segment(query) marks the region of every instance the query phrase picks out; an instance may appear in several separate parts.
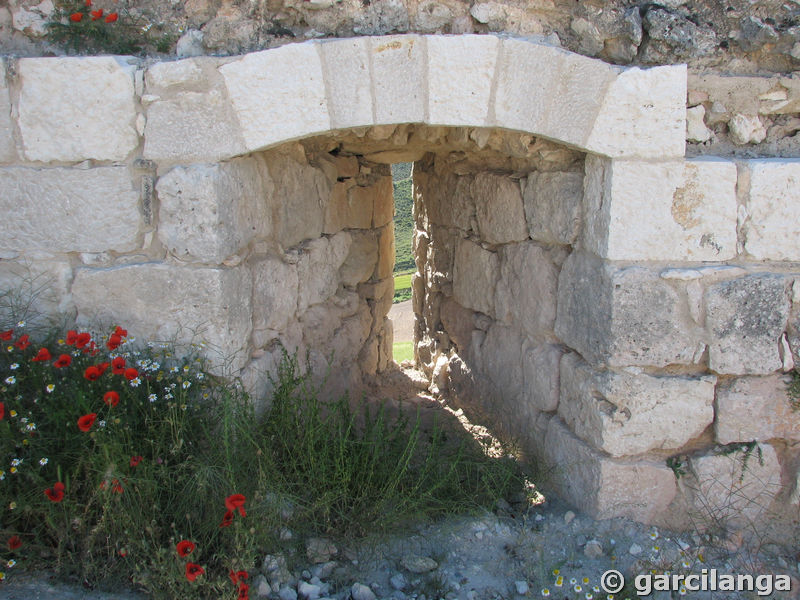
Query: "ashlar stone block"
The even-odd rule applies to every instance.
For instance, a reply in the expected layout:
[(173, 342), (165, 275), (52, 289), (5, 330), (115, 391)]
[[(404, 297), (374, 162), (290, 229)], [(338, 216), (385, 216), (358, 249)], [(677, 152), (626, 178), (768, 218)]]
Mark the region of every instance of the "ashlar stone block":
[(424, 122), (427, 103), (426, 86), (425, 37), (413, 35), (403, 36), (391, 36), (371, 37), (369, 41), (370, 59), (372, 67), (372, 91), (376, 124), (417, 123)]
[(701, 347), (702, 331), (691, 319), (677, 291), (655, 271), (642, 267), (620, 267), (609, 264), (594, 256), (574, 251), (563, 264), (559, 279), (557, 311), (555, 332), (562, 342), (578, 351), (588, 362), (616, 367), (629, 366), (666, 366), (672, 364), (692, 364)]
[(341, 232), (331, 237), (322, 237), (311, 240), (301, 246), (301, 253), (297, 266), (299, 285), (298, 314), (304, 313), (309, 307), (326, 301), (336, 293), (340, 283), (339, 270), (347, 258), (352, 240), (351, 235), (347, 232)]
[(18, 68), (21, 85), (18, 121), (25, 159), (32, 161), (65, 161), (76, 162), (88, 159), (105, 160), (124, 160), (138, 145), (138, 135), (135, 128), (134, 82), (132, 69), (124, 67), (112, 57), (45, 57), (19, 59)]
[(523, 241), (528, 239), (528, 229), (526, 225), (522, 196), (519, 184), (508, 177), (489, 173), (480, 173), (475, 177), (470, 186), (470, 190), (476, 209), (478, 226), (482, 240), (492, 244), (500, 244)]
[(129, 170), (124, 167), (103, 167), (88, 169), (53, 168), (43, 169), (10, 167), (0, 169), (0, 213), (6, 216), (0, 221), (0, 249), (13, 250), (42, 250), (50, 252), (103, 252), (111, 250), (121, 252), (133, 250), (138, 247), (143, 223), (138, 194), (134, 189)]
[(717, 442), (721, 444), (779, 439), (800, 441), (800, 413), (792, 407), (787, 392), (786, 375), (773, 375), (765, 377), (743, 377), (734, 379), (719, 387), (717, 393), (715, 429)]
[(254, 239), (266, 237), (272, 232), (271, 208), (266, 202), (274, 187), (263, 163), (253, 157), (224, 163), (194, 165), (187, 167), (175, 167), (159, 178), (156, 187), (160, 202), (158, 236), (162, 243), (181, 260), (218, 264), (230, 256), (237, 253)]
[(120, 323), (142, 340), (167, 341), (183, 344), (205, 342), (202, 354), (209, 359), (213, 372), (232, 374), (242, 368), (248, 360), (247, 345), (251, 330), (252, 279), (247, 268), (191, 268), (155, 263), (100, 269), (77, 269), (72, 287), (72, 295), (78, 311), (78, 323), (84, 325)]
[(270, 330), (276, 332), (282, 331), (297, 312), (299, 283), (297, 266), (287, 263), (275, 256), (269, 256), (252, 264), (253, 284), (253, 331)]
[(636, 455), (651, 450), (679, 449), (692, 439), (700, 435), (714, 419), (714, 394), (716, 378), (711, 376), (697, 378), (687, 377), (652, 376), (642, 373), (622, 371), (596, 371), (573, 353), (562, 356), (560, 375), (561, 387), (558, 414), (577, 436), (597, 449), (616, 457)]
[(453, 295), (456, 301), (463, 306), (486, 314), (490, 316), (494, 316), (494, 306), (495, 288), (499, 274), (499, 258), (496, 253), (485, 250), (479, 245), (469, 240), (464, 239), (457, 242), (454, 264), (453, 285)]
[(463, 35), (459, 36), (430, 36), (426, 38), (428, 59), (428, 123), (432, 125), (444, 125), (453, 126), (460, 125), (483, 126), (487, 124), (492, 84), (494, 77), (500, 42), (499, 38), (492, 36)]
[(654, 517), (664, 511), (675, 496), (676, 484), (673, 472), (661, 461), (620, 459), (611, 458), (594, 450), (571, 433), (558, 417), (549, 420), (544, 448), (549, 463), (559, 467), (552, 470), (554, 487), (570, 502), (596, 519), (626, 517), (644, 523), (651, 523)]
[(591, 152), (613, 157), (632, 156), (644, 158), (683, 158), (685, 151), (685, 135), (687, 80), (687, 65), (671, 65), (642, 69), (635, 67), (624, 70), (612, 81), (605, 91), (602, 103), (589, 133), (581, 146)]
[(574, 245), (579, 233), (582, 221), (583, 174), (576, 172), (534, 172), (528, 176), (524, 193), (524, 210), (530, 237), (534, 240), (549, 244)]
[(519, 328), (530, 336), (545, 335), (552, 332), (555, 323), (558, 282), (558, 270), (552, 261), (548, 252), (533, 243), (505, 244), (500, 250), (500, 269), (494, 301), (496, 319)]
[(720, 261), (732, 259), (736, 253), (737, 202), (736, 197), (737, 172), (734, 162), (718, 159), (703, 159), (661, 162), (615, 161), (589, 156), (586, 161), (585, 199), (587, 220), (584, 241), (586, 247), (601, 256), (613, 260)]
[(704, 296), (706, 311), (706, 326), (709, 344), (709, 367), (717, 373), (738, 375), (753, 374), (768, 374), (781, 368), (782, 364), (779, 353), (779, 339), (786, 327), (790, 306), (787, 287), (791, 283), (782, 275), (762, 273), (720, 282), (707, 287)]
[(800, 196), (798, 192), (800, 185), (800, 159), (763, 159), (746, 161), (744, 166), (750, 182), (749, 191), (746, 201), (748, 217), (743, 226), (745, 241), (745, 250), (756, 260), (800, 261), (800, 221), (797, 216), (800, 209)]
[(321, 60), (316, 42), (303, 42), (245, 55), (240, 59), (222, 66), (219, 70), (224, 77), (230, 99), (238, 119), (247, 150), (256, 150), (285, 141), (327, 131), (331, 128)]
[(320, 40), (320, 49), (329, 101), (331, 129), (342, 129), (370, 125), (374, 122), (371, 87), (369, 39), (364, 37), (339, 40)]
[(691, 458), (689, 462), (689, 470), (693, 479), (688, 479), (684, 485), (693, 506), (693, 518), (700, 523), (714, 523), (736, 528), (757, 525), (759, 521), (770, 518), (770, 503), (782, 489), (780, 464), (774, 447), (767, 444), (757, 444), (751, 448), (743, 447), (729, 447), (727, 453), (708, 454)]

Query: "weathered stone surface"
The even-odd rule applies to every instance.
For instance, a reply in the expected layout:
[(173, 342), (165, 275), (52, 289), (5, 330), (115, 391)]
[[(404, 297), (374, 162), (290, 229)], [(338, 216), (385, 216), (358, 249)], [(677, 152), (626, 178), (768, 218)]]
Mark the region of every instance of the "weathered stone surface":
[(347, 258), (351, 243), (351, 235), (346, 232), (341, 232), (330, 238), (322, 237), (308, 241), (300, 247), (302, 253), (297, 264), (297, 268), (299, 283), (299, 292), (298, 307), (299, 313), (305, 312), (308, 307), (325, 301), (335, 294), (339, 285), (339, 269)]
[(143, 223), (140, 211), (138, 194), (134, 191), (129, 171), (124, 167), (103, 167), (85, 170), (62, 168), (40, 169), (10, 167), (0, 169), (0, 213), (6, 216), (0, 222), (0, 249), (17, 250), (44, 250), (52, 252), (101, 252), (109, 250), (124, 252), (137, 248)]
[(442, 177), (419, 170), (414, 172), (414, 186), (420, 190), (420, 197), (431, 222), (437, 225), (459, 228), (466, 231), (471, 228), (472, 223), (476, 223), (476, 208), (470, 189), (472, 178), (467, 176), (461, 177), (450, 174)]
[(188, 162), (213, 162), (245, 153), (246, 149), (242, 134), (224, 89), (212, 89), (207, 92), (182, 92), (167, 100), (157, 101), (149, 105), (146, 110), (147, 119), (144, 134), (145, 141), (143, 153), (145, 158), (165, 163)]
[(475, 205), (479, 230), (482, 240), (492, 244), (499, 244), (522, 241), (528, 239), (528, 229), (526, 225), (522, 196), (519, 184), (508, 177), (489, 173), (479, 173), (474, 179), (470, 186), (470, 191)]
[(346, 228), (353, 228), (366, 229), (371, 227), (373, 207), (373, 200), (370, 194), (366, 193), (351, 180), (346, 180), (335, 183), (325, 210), (323, 233), (333, 234)]
[(524, 194), (524, 210), (530, 237), (535, 240), (550, 244), (573, 244), (579, 235), (582, 217), (583, 173), (563, 172), (542, 173), (534, 172), (528, 176)]
[(800, 221), (797, 217), (798, 211), (798, 196), (797, 191), (800, 184), (800, 159), (766, 159), (745, 161), (744, 166), (750, 177), (750, 188), (746, 203), (747, 212), (750, 216), (743, 226), (745, 237), (745, 249), (755, 260), (781, 260), (796, 261), (800, 260)]
[(224, 78), (233, 107), (239, 121), (247, 150), (257, 150), (280, 142), (330, 130), (330, 122), (321, 61), (316, 42), (305, 42), (249, 54), (219, 68)]
[(492, 83), (494, 76), (500, 42), (497, 37), (489, 36), (469, 35), (465, 36), (431, 36), (426, 38), (428, 61), (428, 123), (434, 125), (465, 125), (484, 126), (487, 122)]
[(162, 243), (179, 259), (207, 263), (217, 263), (238, 252), (254, 239), (268, 236), (272, 232), (271, 209), (265, 200), (272, 193), (272, 185), (263, 163), (252, 157), (214, 165), (195, 165), (187, 167), (175, 167), (159, 179), (156, 188), (160, 199), (158, 236)]
[(181, 85), (197, 85), (205, 82), (205, 78), (201, 67), (202, 61), (195, 59), (185, 59), (187, 60), (170, 61), (157, 63), (148, 68), (146, 74), (147, 89), (149, 93), (156, 93), (171, 87)]
[(756, 274), (745, 277), (721, 282), (708, 286), (705, 293), (706, 323), (709, 346), (709, 366), (713, 371), (723, 374), (767, 374), (780, 369), (782, 365), (779, 354), (779, 340), (786, 326), (790, 308), (787, 290), (788, 282), (784, 276), (771, 274)]
[(376, 124), (415, 123), (423, 123), (427, 104), (426, 89), (425, 38), (418, 36), (386, 36), (369, 39), (372, 67), (372, 91)]
[(601, 256), (614, 260), (688, 260), (721, 261), (733, 258), (736, 253), (736, 191), (737, 175), (736, 166), (731, 162), (719, 159), (697, 159), (689, 161), (671, 161), (659, 163), (631, 161), (610, 161), (590, 156), (586, 161), (585, 201), (587, 208), (585, 245)]
[(703, 105), (699, 105), (687, 109), (687, 125), (686, 137), (688, 141), (700, 143), (708, 141), (712, 137), (712, 133), (705, 124), (704, 120), (705, 112)]
[(602, 102), (602, 94), (620, 69), (602, 62), (571, 54), (560, 49), (514, 39), (504, 39), (502, 43), (501, 59), (498, 64), (496, 99), (494, 109), (497, 126), (541, 134), (583, 147)]
[(3, 295), (3, 301), (0, 307), (0, 320), (4, 323), (14, 323), (21, 319), (26, 321), (29, 330), (42, 326), (46, 327), (60, 322), (64, 315), (71, 315), (74, 311), (70, 290), (72, 279), (72, 270), (68, 260), (33, 260), (13, 261), (1, 260), (0, 265), (0, 291)]
[(711, 454), (690, 458), (689, 467), (694, 480), (688, 479), (684, 485), (694, 508), (694, 521), (701, 523), (713, 523), (735, 528), (751, 526), (770, 516), (769, 505), (781, 489), (780, 465), (774, 448), (767, 444), (759, 444), (752, 449), (729, 447), (731, 454)]
[(561, 388), (558, 414), (576, 435), (594, 447), (617, 457), (639, 454), (653, 449), (666, 450), (679, 448), (702, 433), (714, 419), (713, 397), (716, 377), (689, 378), (685, 377), (655, 377), (640, 373), (596, 371), (574, 354), (566, 354), (561, 361)]
[(550, 344), (543, 344), (538, 346), (526, 347), (524, 351), (523, 365), (527, 367), (524, 372), (526, 399), (530, 401), (537, 410), (544, 412), (550, 412), (557, 409), (559, 400), (560, 378), (560, 360), (563, 352), (560, 347)]
[(655, 516), (664, 511), (676, 493), (675, 476), (662, 462), (652, 462), (644, 459), (637, 461), (613, 459), (595, 451), (568, 431), (559, 418), (551, 418), (549, 423), (545, 440), (545, 449), (550, 464), (558, 466), (553, 471), (553, 483), (558, 491), (571, 503), (595, 518), (627, 517), (644, 523), (651, 522)]
[(787, 394), (786, 376), (774, 375), (766, 377), (747, 377), (737, 378), (719, 387), (717, 393), (715, 428), (717, 443), (726, 444), (737, 442), (764, 441), (774, 439), (782, 439), (800, 441), (800, 413), (792, 407)]
[(373, 124), (373, 108), (371, 91), (372, 83), (369, 71), (369, 40), (364, 38), (352, 38), (344, 40), (321, 41), (320, 46), (323, 67), (325, 75), (326, 87), (328, 93), (331, 128), (337, 129)]
[(48, 32), (47, 24), (50, 20), (55, 7), (52, 0), (43, 0), (35, 6), (32, 1), (28, 7), (21, 5), (17, 2), (15, 8), (12, 4), (12, 10), (11, 14), (13, 27), (16, 30), (35, 37), (43, 36)]
[(522, 360), (522, 352), (523, 338), (517, 329), (495, 323), (490, 328), (480, 345), (473, 343), (472, 356), (481, 373), (491, 381), (492, 394), (510, 405), (521, 402), (524, 391), (524, 372)]
[(654, 271), (640, 267), (621, 268), (612, 266), (595, 257), (574, 251), (564, 264), (560, 273), (555, 334), (567, 345), (575, 349), (590, 363), (614, 366), (688, 364), (693, 362), (701, 337), (699, 328), (682, 311), (682, 302), (676, 291)]
[(378, 236), (378, 263), (375, 275), (378, 279), (383, 279), (391, 277), (394, 265), (395, 255), (395, 246), (394, 229), (393, 224), (380, 229)]
[(737, 113), (732, 116), (728, 122), (729, 134), (730, 139), (734, 144), (741, 145), (745, 145), (750, 143), (757, 144), (762, 142), (766, 138), (767, 132), (765, 127), (757, 115), (746, 115)]
[(506, 324), (515, 326), (531, 336), (545, 335), (553, 330), (556, 316), (556, 303), (558, 283), (558, 270), (546, 251), (532, 243), (506, 244), (499, 251), (500, 261), (500, 269), (494, 301), (496, 318)]
[(379, 178), (378, 182), (368, 188), (373, 200), (372, 227), (375, 228), (382, 227), (392, 222), (394, 214), (394, 200), (392, 179), (390, 175)]
[(318, 238), (323, 230), (326, 206), (331, 195), (331, 184), (322, 170), (300, 162), (295, 158), (287, 154), (277, 153), (269, 153), (266, 157), (270, 175), (274, 183), (274, 192), (271, 202), (277, 209), (278, 218), (274, 226), (279, 241), (284, 248), (289, 248), (304, 240)]
[(483, 249), (477, 244), (466, 239), (458, 241), (455, 256), (453, 278), (453, 294), (456, 301), (463, 306), (490, 315), (494, 315), (494, 292), (499, 273), (499, 258), (497, 254)]
[(288, 264), (277, 257), (271, 256), (252, 264), (253, 284), (253, 331), (270, 330), (277, 332), (282, 331), (296, 312), (298, 304), (298, 274), (296, 265)]
[(204, 341), (202, 352), (209, 360), (214, 373), (237, 372), (247, 361), (246, 345), (251, 332), (251, 278), (247, 269), (191, 268), (152, 263), (103, 269), (77, 269), (71, 291), (78, 311), (78, 324), (122, 323), (141, 340), (173, 341), (178, 345)]
[(123, 160), (138, 146), (138, 136), (134, 126), (135, 117), (133, 72), (123, 67), (113, 57), (82, 57), (78, 58), (20, 58), (18, 69), (21, 84), (18, 120), (24, 155), (30, 161), (81, 161), (86, 159), (109, 160)]
[[(446, 297), (442, 302), (440, 308), (440, 317), (442, 324), (450, 339), (457, 347), (458, 351), (465, 351), (469, 346), (471, 339), (471, 335), (474, 328), (474, 312), (463, 307), (450, 297)], [(415, 291), (415, 297), (419, 295)]]
[(5, 61), (0, 58), (0, 162), (10, 162), (16, 159), (16, 153), (11, 116), (11, 106), (8, 88), (6, 82), (6, 74)]
[(351, 232), (352, 242), (347, 256), (339, 271), (342, 283), (346, 286), (353, 286), (366, 281), (373, 275), (378, 259), (378, 246), (374, 234), (370, 232)]

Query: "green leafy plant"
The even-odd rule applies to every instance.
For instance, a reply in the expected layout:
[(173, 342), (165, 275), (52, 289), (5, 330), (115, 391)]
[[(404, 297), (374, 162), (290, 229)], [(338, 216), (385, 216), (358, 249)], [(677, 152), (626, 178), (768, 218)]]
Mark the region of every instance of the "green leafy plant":
[[(352, 403), (346, 398), (323, 402), (309, 372), (299, 370), (297, 358), (286, 355), (279, 369), (271, 411), (258, 420), (247, 395), (234, 383), (214, 378), (196, 357), (179, 358), (176, 348), (159, 344), (140, 346), (120, 326), (104, 336), (71, 329), (62, 340), (52, 336), (35, 343), (22, 322), (0, 334), (0, 558), (12, 567), (20, 562), (95, 586), (110, 587), (136, 585), (156, 598), (216, 598), (235, 593), (248, 598), (247, 575), (265, 553), (279, 553), (306, 535), (352, 536), (402, 523), (412, 517), (424, 517), (489, 505), (523, 480), (511, 459), (490, 459), (478, 443), (459, 441), (444, 426), (423, 427), (418, 415), (393, 414), (386, 404)], [(281, 539), (287, 528), (295, 532), (294, 541)]]
[(791, 373), (791, 380), (787, 387), (787, 393), (792, 409), (796, 411), (800, 409), (800, 371), (796, 367)]
[(50, 21), (47, 24), (47, 39), (53, 43), (63, 46), (66, 50), (78, 53), (106, 53), (124, 55), (136, 55), (154, 51), (163, 53), (168, 52), (177, 39), (175, 33), (169, 30), (167, 25), (154, 23), (146, 14), (135, 14), (124, 7), (120, 9), (108, 10), (93, 4), (92, 0), (58, 0)]

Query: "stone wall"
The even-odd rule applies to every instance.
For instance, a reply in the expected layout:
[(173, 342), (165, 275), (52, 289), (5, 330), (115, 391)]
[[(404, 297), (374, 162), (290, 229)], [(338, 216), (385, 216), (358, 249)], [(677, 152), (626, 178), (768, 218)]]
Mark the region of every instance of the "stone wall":
[[(793, 236), (780, 232), (785, 223), (796, 222), (798, 161), (700, 159), (643, 166), (591, 157), (558, 164), (504, 164), (447, 152), (429, 156), (415, 164), (417, 274), (414, 281), (418, 362), (432, 378), (432, 389), (443, 392), (497, 425), (551, 470), (550, 483), (574, 504), (600, 518), (623, 514), (639, 520), (686, 525), (688, 516), (699, 521), (765, 521), (790, 508), (789, 493), (796, 488), (799, 413), (790, 407), (784, 375), (800, 357), (796, 328), (800, 312), (798, 255)], [(618, 213), (613, 203), (627, 197), (635, 200)]]
[[(351, 389), (387, 368), (391, 359), (392, 233), (390, 163), (415, 161), (417, 273), (413, 279), (418, 364), (429, 374), (433, 391), (446, 391), (483, 413), (543, 461), (557, 466), (551, 482), (571, 502), (593, 514), (676, 524), (701, 511), (728, 518), (747, 501), (747, 519), (771, 508), (798, 510), (798, 414), (789, 408), (783, 376), (800, 358), (800, 223), (797, 218), (800, 159), (686, 155), (688, 103), (717, 115), (720, 101), (740, 115), (792, 109), (771, 86), (752, 105), (736, 94), (721, 95), (722, 84), (688, 78), (685, 66), (623, 68), (523, 39), (485, 35), (407, 36), (311, 41), (238, 57), (204, 57), (156, 63), (125, 57), (7, 59), (0, 66), (0, 207), (0, 276), (4, 290), (38, 281), (37, 309), (85, 324), (117, 320), (145, 339), (198, 343), (217, 371), (240, 377), (250, 389), (263, 394), (283, 347), (307, 357), (320, 378), (330, 370), (329, 392)], [(748, 470), (736, 472), (749, 451)]]

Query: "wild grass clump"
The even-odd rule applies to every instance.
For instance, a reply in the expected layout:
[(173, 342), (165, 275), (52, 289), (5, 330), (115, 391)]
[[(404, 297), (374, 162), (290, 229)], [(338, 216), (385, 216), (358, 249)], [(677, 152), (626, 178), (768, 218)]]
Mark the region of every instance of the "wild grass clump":
[(34, 342), (21, 323), (0, 333), (0, 573), (7, 578), (22, 567), (47, 570), (93, 587), (139, 587), (156, 598), (248, 596), (246, 576), (266, 554), (287, 553), (307, 535), (354, 536), (394, 526), (409, 518), (430, 516), (490, 505), (520, 481), (513, 462), (488, 458), (477, 444), (456, 441), (438, 425), (424, 430), (418, 415), (392, 416), (384, 405), (354, 404), (345, 398), (324, 403), (308, 372), (301, 372), (295, 357), (286, 356), (279, 370), (270, 412), (257, 420), (250, 400), (237, 385), (211, 377), (198, 358), (176, 356), (173, 348), (158, 345), (138, 346), (120, 326), (103, 336), (80, 330)]

